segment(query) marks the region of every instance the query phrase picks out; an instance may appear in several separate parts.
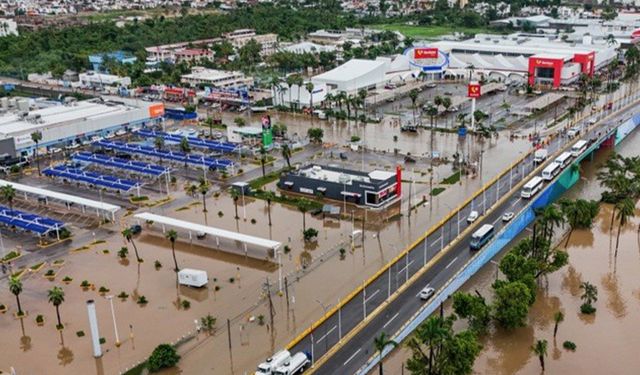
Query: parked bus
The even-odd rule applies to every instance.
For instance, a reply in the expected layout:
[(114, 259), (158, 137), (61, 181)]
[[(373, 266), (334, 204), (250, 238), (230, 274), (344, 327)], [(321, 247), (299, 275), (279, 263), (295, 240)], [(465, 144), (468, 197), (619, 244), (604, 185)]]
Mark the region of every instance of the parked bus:
[(580, 140), (573, 145), (571, 149), (571, 154), (575, 157), (579, 156), (581, 154), (587, 149), (588, 143), (588, 142), (584, 140)]
[(563, 152), (562, 154), (555, 159), (555, 163), (559, 164), (562, 169), (564, 169), (570, 162), (573, 156), (570, 152)]
[(477, 250), (483, 247), (494, 235), (494, 227), (489, 224), (485, 224), (479, 229), (473, 233), (470, 244), (470, 248), (473, 250)]
[(543, 180), (548, 181), (552, 180), (553, 178), (559, 174), (562, 169), (560, 165), (559, 164), (554, 162), (554, 163), (549, 164), (542, 172), (542, 176)]
[(535, 195), (542, 188), (544, 180), (540, 177), (539, 176), (535, 176), (525, 184), (521, 192), (521, 197), (524, 198), (529, 198)]

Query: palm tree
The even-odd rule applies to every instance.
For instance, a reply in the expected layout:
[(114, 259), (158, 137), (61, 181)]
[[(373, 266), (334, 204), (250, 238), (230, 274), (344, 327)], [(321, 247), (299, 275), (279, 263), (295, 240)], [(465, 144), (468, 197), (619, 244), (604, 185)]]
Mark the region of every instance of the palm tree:
[(350, 95), (349, 95), (345, 98), (345, 102), (347, 110), (347, 119), (348, 121), (351, 116), (351, 107), (353, 103), (353, 97)]
[(174, 271), (177, 273), (179, 270), (175, 253), (175, 243), (177, 239), (178, 235), (176, 231), (172, 229), (165, 234), (166, 238), (170, 241), (172, 250), (172, 254), (174, 262), (174, 267), (175, 265)]
[(299, 111), (300, 101), (300, 91), (301, 87), (304, 83), (304, 80), (302, 76), (298, 74), (296, 74), (295, 77), (295, 83), (297, 86), (297, 104), (298, 108), (297, 108)]
[(294, 84), (295, 84), (296, 80), (296, 78), (294, 74), (287, 76), (285, 81), (288, 87), (289, 101), (289, 106), (291, 111), (293, 111), (292, 99), (291, 94), (291, 89)]
[[(451, 98), (447, 97), (444, 97), (442, 100), (442, 106), (444, 107), (445, 111), (448, 111), (452, 104)], [(445, 126), (446, 128), (446, 123)]]
[(60, 304), (64, 301), (65, 294), (62, 288), (55, 286), (50, 290), (48, 292), (48, 301), (53, 304), (56, 310), (57, 319), (58, 323), (57, 327), (60, 329), (63, 328), (60, 315), (59, 308)]
[[(188, 140), (187, 137), (182, 137), (181, 141), (179, 146), (181, 151), (187, 155), (191, 152), (191, 148)], [(187, 167), (187, 160), (185, 157), (185, 161), (184, 165), (186, 169)]]
[(36, 161), (37, 166), (38, 174), (41, 175), (40, 164), (39, 155), (38, 153), (39, 143), (42, 139), (42, 134), (40, 131), (36, 131), (32, 133), (31, 132), (31, 137), (32, 141), (36, 144), (36, 146), (34, 150), (34, 154)]
[(617, 258), (621, 228), (628, 222), (629, 218), (633, 217), (635, 213), (635, 203), (633, 199), (629, 197), (626, 197), (619, 201), (615, 203), (615, 208), (617, 209), (618, 227), (616, 241), (615, 253), (614, 257)]
[[(154, 140), (154, 145), (157, 151), (160, 151), (164, 148), (165, 144), (164, 138), (161, 136), (157, 136)], [(161, 165), (163, 160), (160, 156), (160, 163)]]
[(263, 179), (265, 177), (266, 173), (265, 169), (266, 157), (266, 149), (263, 147), (265, 146), (261, 146), (259, 150), (260, 155), (261, 155), (260, 160), (262, 172)]
[(203, 211), (204, 213), (208, 212), (207, 210), (206, 201), (205, 197), (209, 190), (209, 183), (205, 179), (201, 177), (200, 180), (198, 188), (199, 191), (202, 196), (203, 206)]
[(142, 262), (142, 260), (139, 256), (138, 252), (137, 247), (133, 239), (133, 233), (132, 228), (128, 227), (121, 232), (122, 236), (124, 237), (127, 242), (131, 243), (134, 249), (135, 254), (138, 262)]
[(358, 92), (358, 97), (361, 101), (363, 107), (363, 111), (366, 112), (366, 98), (368, 93), (366, 89), (360, 89)]
[(533, 345), (531, 349), (535, 355), (537, 355), (539, 359), (541, 367), (544, 373), (545, 368), (544, 359), (544, 358), (547, 354), (547, 340), (542, 339), (544, 340), (537, 340), (535, 344), (536, 345)]
[(271, 191), (266, 191), (264, 194), (264, 198), (265, 198), (267, 202), (268, 212), (268, 225), (271, 226), (272, 226), (271, 214), (271, 204), (272, 202), (275, 198), (275, 193)]
[(413, 122), (415, 126), (416, 124), (416, 103), (419, 95), (419, 91), (418, 90), (414, 88), (409, 93), (409, 97), (411, 100), (412, 104), (412, 108)]
[(303, 232), (306, 231), (306, 212), (309, 210), (311, 202), (309, 200), (302, 198), (304, 199), (300, 199), (297, 205), (298, 209), (302, 213), (303, 217)]
[(308, 92), (309, 92), (310, 98), (310, 104), (311, 114), (313, 117), (313, 96), (314, 84), (310, 81), (305, 84), (305, 87)]
[(291, 154), (291, 150), (288, 144), (283, 144), (281, 147), (281, 149), (282, 155), (286, 162), (289, 169), (291, 168), (290, 160)]
[(580, 289), (584, 290), (583, 291), (583, 295), (582, 293), (581, 298), (583, 300), (585, 304), (590, 305), (594, 302), (598, 301), (597, 300), (597, 293), (598, 295), (597, 287), (589, 282), (584, 281), (580, 285)]
[(422, 342), (429, 348), (428, 361), (428, 370), (425, 374), (433, 374), (438, 372), (433, 372), (434, 365), (438, 367), (438, 363), (434, 363), (434, 353), (439, 350), (443, 341), (447, 338), (448, 334), (446, 327), (444, 327), (444, 321), (442, 317), (431, 317), (417, 328), (412, 338), (408, 341), (407, 345), (412, 349), (416, 349), (422, 353)]
[(194, 184), (190, 184), (187, 188), (187, 193), (193, 197), (195, 197), (197, 192), (198, 192), (198, 186)]
[(335, 98), (333, 94), (329, 93), (327, 93), (323, 102), (322, 103), (323, 108), (325, 106), (325, 102), (329, 106), (327, 107), (332, 108), (332, 103), (334, 102)]
[(16, 194), (16, 190), (13, 186), (8, 184), (9, 185), (3, 185), (0, 189), (1, 189), (1, 193), (3, 197), (9, 204), (11, 210), (13, 210), (13, 200)]
[(341, 91), (336, 94), (335, 99), (338, 105), (340, 111), (342, 111), (342, 105), (344, 101), (345, 103), (347, 98), (347, 94), (345, 91)]
[(551, 241), (553, 236), (554, 231), (554, 227), (559, 225), (564, 222), (564, 217), (562, 212), (555, 203), (547, 206), (542, 210), (540, 212), (540, 221), (543, 226), (543, 240)]
[(561, 311), (559, 311), (554, 314), (555, 327), (554, 325), (554, 338), (555, 340), (558, 329), (559, 323), (563, 322), (564, 320), (564, 313)]
[(379, 375), (383, 375), (383, 366), (382, 355), (383, 351), (386, 347), (390, 345), (397, 348), (398, 343), (389, 338), (385, 332), (381, 332), (379, 336), (374, 338), (374, 346), (375, 350), (379, 353)]
[(18, 309), (18, 316), (21, 316), (25, 314), (22, 310), (20, 301), (19, 296), (23, 289), (23, 286), (21, 281), (18, 277), (12, 276), (10, 276), (9, 283), (9, 289), (11, 293), (15, 295)]
[(238, 202), (240, 195), (239, 191), (237, 189), (233, 188), (230, 190), (230, 194), (234, 202), (235, 212), (235, 219), (237, 220), (239, 219), (238, 212)]

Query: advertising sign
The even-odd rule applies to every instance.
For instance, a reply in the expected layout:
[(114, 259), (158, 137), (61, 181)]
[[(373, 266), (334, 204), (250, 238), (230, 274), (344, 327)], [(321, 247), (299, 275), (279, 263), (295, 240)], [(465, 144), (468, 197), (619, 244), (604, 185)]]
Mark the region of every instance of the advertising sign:
[(481, 95), (481, 86), (479, 83), (475, 82), (471, 82), (468, 86), (468, 97), (471, 98), (479, 98)]
[(420, 48), (415, 48), (414, 51), (414, 59), (436, 59), (438, 56), (438, 50), (437, 48), (427, 47), (422, 47)]
[(160, 103), (156, 103), (158, 104), (153, 104), (149, 106), (149, 116), (152, 118), (158, 117), (164, 115), (164, 104)]

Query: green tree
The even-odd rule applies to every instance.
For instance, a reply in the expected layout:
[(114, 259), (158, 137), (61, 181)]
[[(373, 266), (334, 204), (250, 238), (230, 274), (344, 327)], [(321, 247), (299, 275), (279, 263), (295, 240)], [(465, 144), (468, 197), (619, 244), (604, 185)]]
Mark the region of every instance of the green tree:
[(231, 187), (230, 194), (234, 202), (235, 212), (235, 219), (237, 220), (239, 219), (238, 210), (238, 201), (240, 196), (240, 192), (236, 189)]
[[(309, 93), (310, 99), (310, 108), (312, 112), (313, 110), (313, 92), (315, 87), (314, 84), (310, 81), (305, 84), (305, 88), (308, 93)], [(313, 113), (312, 114), (313, 116)]]
[(135, 254), (138, 262), (142, 262), (143, 260), (139, 256), (138, 250), (136, 245), (133, 239), (133, 232), (131, 228), (127, 226), (121, 233), (122, 235), (128, 243), (131, 243), (134, 249)]
[(23, 285), (21, 281), (18, 277), (13, 276), (9, 276), (9, 289), (11, 293), (15, 295), (18, 309), (18, 314), (16, 315), (20, 316), (24, 315), (24, 313), (22, 309), (20, 300), (19, 296), (23, 290)]
[(592, 201), (581, 199), (571, 200), (564, 198), (559, 201), (560, 208), (563, 213), (565, 220), (570, 225), (570, 230), (566, 240), (565, 247), (568, 245), (573, 230), (577, 228), (590, 228), (592, 225), (599, 211), (599, 205), (597, 201)]
[(35, 148), (33, 152), (35, 157), (37, 166), (38, 174), (41, 175), (40, 164), (39, 156), (38, 151), (39, 147), (39, 143), (42, 139), (43, 136), (41, 131), (36, 131), (32, 133), (31, 134), (31, 138), (32, 140), (35, 144)]
[[(165, 145), (165, 141), (163, 137), (161, 136), (157, 136), (154, 140), (154, 145), (157, 151), (161, 151), (164, 149)], [(160, 163), (162, 166), (163, 159), (164, 158), (160, 157)]]
[(618, 252), (620, 235), (622, 227), (635, 215), (635, 203), (633, 199), (629, 197), (626, 197), (621, 200), (615, 204), (616, 212), (617, 210), (618, 226), (616, 239), (615, 254), (614, 256), (617, 260), (617, 254)]
[(393, 340), (389, 338), (385, 332), (381, 332), (380, 335), (374, 338), (374, 348), (379, 354), (379, 359), (378, 363), (379, 367), (379, 375), (383, 375), (383, 366), (382, 355), (384, 350), (387, 346), (391, 346), (396, 347), (398, 344)]
[(150, 372), (157, 372), (165, 368), (169, 368), (175, 366), (179, 361), (181, 357), (177, 353), (176, 349), (172, 346), (168, 344), (161, 344), (155, 348), (151, 355), (148, 359), (146, 365)]
[(322, 143), (324, 132), (322, 128), (309, 128), (307, 134), (311, 142), (320, 143)]
[(306, 230), (306, 214), (310, 209), (312, 205), (312, 202), (304, 198), (302, 198), (298, 200), (297, 204), (298, 210), (302, 213), (303, 217), (303, 232), (307, 231)]
[(560, 323), (564, 321), (564, 313), (561, 311), (557, 311), (554, 315), (554, 321), (555, 323), (554, 328), (554, 332), (553, 336), (555, 340), (557, 334), (558, 328)]
[(291, 150), (288, 144), (283, 144), (281, 147), (281, 149), (282, 155), (285, 160), (287, 164), (288, 168), (291, 168), (290, 160), (291, 154)]
[(416, 106), (417, 100), (419, 96), (419, 92), (418, 90), (414, 88), (409, 93), (409, 97), (412, 103), (412, 107), (413, 123), (415, 125), (417, 124), (416, 119)]
[(13, 201), (16, 195), (16, 191), (13, 185), (8, 184), (1, 187), (0, 186), (2, 198), (7, 201), (9, 205), (11, 210), (13, 210)]
[(61, 322), (60, 312), (59, 311), (59, 307), (64, 301), (65, 294), (62, 288), (55, 286), (48, 291), (48, 301), (53, 304), (56, 310), (57, 319), (58, 323), (57, 327), (60, 329), (64, 327)]
[(265, 191), (263, 195), (264, 199), (267, 201), (268, 215), (268, 225), (272, 227), (271, 212), (271, 206), (272, 202), (275, 198), (275, 193), (271, 191)]
[(202, 196), (203, 208), (203, 212), (205, 215), (205, 221), (206, 219), (206, 213), (208, 212), (206, 202), (206, 195), (209, 191), (210, 185), (208, 181), (202, 177), (201, 177), (199, 182), (198, 189), (198, 190)]
[(535, 344), (533, 345), (531, 349), (535, 355), (537, 355), (539, 359), (542, 370), (544, 373), (545, 367), (544, 357), (546, 357), (547, 353), (547, 340), (542, 339), (544, 340), (537, 340)]
[(296, 75), (292, 74), (288, 76), (287, 76), (285, 80), (286, 83), (288, 87), (289, 105), (291, 111), (293, 111), (292, 92), (292, 86), (296, 83), (297, 79)]
[(597, 287), (589, 282), (582, 282), (580, 285), (580, 289), (584, 290), (583, 291), (583, 295), (582, 293), (581, 298), (583, 300), (586, 305), (591, 305), (595, 302), (597, 301), (597, 297), (598, 293)]
[(172, 229), (165, 234), (165, 237), (170, 241), (172, 250), (172, 254), (174, 262), (174, 271), (177, 273), (181, 269), (179, 269), (175, 253), (175, 243), (178, 237), (178, 235), (176, 231)]
[(529, 308), (529, 302), (532, 298), (530, 289), (527, 285), (520, 281), (512, 282), (498, 282), (494, 285), (496, 297), (493, 305), (494, 317), (500, 325), (507, 329), (516, 329), (514, 328), (525, 326)]
[(260, 156), (260, 161), (262, 173), (262, 174), (263, 179), (266, 175), (265, 167), (266, 161), (266, 149), (263, 147), (265, 146), (261, 146), (259, 150)]
[(478, 335), (483, 335), (486, 331), (491, 318), (491, 313), (490, 308), (486, 303), (483, 297), (479, 295), (474, 295), (462, 292), (456, 292), (453, 296), (453, 308), (455, 313), (460, 317), (469, 321), (469, 328)]
[[(191, 148), (188, 140), (187, 137), (182, 137), (180, 143), (179, 148), (180, 146), (180, 150), (188, 156), (191, 151)], [(185, 160), (184, 167), (187, 168), (187, 160), (185, 157)]]

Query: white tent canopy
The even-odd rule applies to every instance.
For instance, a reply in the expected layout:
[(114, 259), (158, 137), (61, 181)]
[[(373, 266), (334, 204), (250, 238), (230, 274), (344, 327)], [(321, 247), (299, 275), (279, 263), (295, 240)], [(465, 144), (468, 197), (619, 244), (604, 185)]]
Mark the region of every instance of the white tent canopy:
[(0, 180), (0, 187), (7, 185), (11, 185), (16, 191), (24, 193), (26, 198), (28, 193), (40, 197), (44, 197), (62, 201), (66, 203), (77, 204), (84, 208), (94, 209), (98, 212), (102, 212), (110, 215), (113, 222), (115, 219), (115, 214), (122, 208), (119, 206), (90, 199), (75, 196), (32, 186), (26, 185), (4, 180)]
[(133, 216), (139, 219), (183, 229), (190, 231), (201, 232), (212, 236), (241, 242), (245, 244), (253, 245), (259, 247), (276, 250), (281, 246), (280, 242), (275, 241), (221, 229), (182, 220), (172, 218), (151, 213), (146, 212), (136, 214)]

